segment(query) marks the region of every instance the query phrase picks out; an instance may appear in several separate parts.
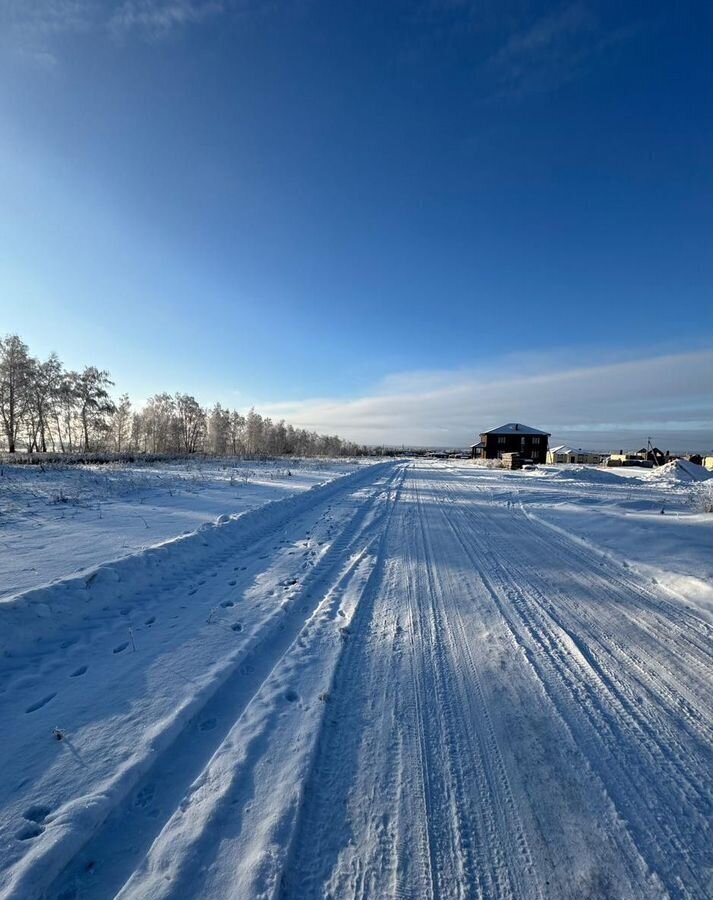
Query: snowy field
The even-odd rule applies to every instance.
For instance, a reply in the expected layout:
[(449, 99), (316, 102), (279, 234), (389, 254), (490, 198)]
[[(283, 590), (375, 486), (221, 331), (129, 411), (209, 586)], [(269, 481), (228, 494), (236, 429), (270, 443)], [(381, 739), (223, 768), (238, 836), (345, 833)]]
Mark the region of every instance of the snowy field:
[(217, 470), (194, 487), (186, 467), (127, 472), (138, 484), (87, 491), (68, 500), (52, 501), (51, 474), (13, 473), (14, 486), (4, 488), (2, 532), (6, 601), (0, 604), (0, 717), (7, 725), (0, 752), (0, 896), (16, 898), (335, 898), (709, 898), (713, 895), (713, 515), (697, 512), (710, 487), (673, 468), (664, 472), (543, 467), (521, 472), (476, 468), (472, 463), (394, 462), (355, 466), (337, 464), (237, 485)]
[(191, 531), (221, 515), (242, 512), (355, 470), (357, 463), (339, 460), (298, 460), (271, 462), (205, 460), (184, 462), (51, 467), (0, 465), (0, 601), (15, 593), (136, 551)]

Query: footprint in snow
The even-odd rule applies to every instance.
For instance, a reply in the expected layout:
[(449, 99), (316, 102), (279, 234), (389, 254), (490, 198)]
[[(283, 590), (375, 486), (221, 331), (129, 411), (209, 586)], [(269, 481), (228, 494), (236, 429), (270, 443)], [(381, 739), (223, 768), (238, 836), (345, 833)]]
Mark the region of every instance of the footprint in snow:
[(45, 830), (45, 822), (47, 817), (51, 811), (49, 807), (42, 805), (33, 805), (23, 815), (26, 823), (16, 834), (16, 838), (21, 841), (30, 840), (41, 835)]
[(217, 718), (208, 718), (200, 723), (199, 727), (201, 731), (209, 731), (215, 728), (217, 724)]
[(78, 896), (78, 890), (76, 886), (72, 886), (60, 892), (56, 897), (55, 900), (77, 900)]
[(46, 696), (32, 704), (25, 710), (26, 714), (32, 713), (40, 709), (46, 705), (56, 696), (56, 692), (46, 695)]
[(145, 625), (150, 626), (155, 623), (156, 619), (156, 616), (152, 616), (145, 620)]
[(285, 695), (285, 698), (288, 702), (292, 703), (296, 702), (299, 698), (298, 694), (293, 690), (288, 690)]
[(155, 791), (155, 786), (152, 784), (147, 784), (138, 791), (135, 800), (135, 805), (139, 807), (144, 808), (150, 804), (154, 797)]
[(229, 580), (228, 583), (229, 586), (235, 586), (237, 582), (233, 579), (234, 580)]
[(188, 595), (191, 596), (193, 595), (197, 592), (197, 588), (192, 588), (194, 589), (189, 590)]
[(35, 804), (30, 807), (23, 813), (23, 817), (28, 821), (39, 824), (44, 824), (51, 811), (50, 807), (40, 804)]
[(239, 623), (234, 623), (231, 627), (231, 629), (235, 632), (240, 632), (244, 629), (242, 623), (237, 622)]
[(69, 676), (73, 678), (81, 676), (86, 673), (88, 669), (88, 665), (82, 665), (73, 671)]
[(122, 652), (129, 646), (129, 642), (125, 641), (115, 647), (112, 652), (115, 654), (118, 654)]
[(33, 688), (41, 684), (41, 679), (35, 675), (19, 677), (15, 683), (15, 688), (20, 689)]
[(221, 608), (229, 608), (234, 606), (234, 602), (231, 600), (225, 600), (220, 603)]

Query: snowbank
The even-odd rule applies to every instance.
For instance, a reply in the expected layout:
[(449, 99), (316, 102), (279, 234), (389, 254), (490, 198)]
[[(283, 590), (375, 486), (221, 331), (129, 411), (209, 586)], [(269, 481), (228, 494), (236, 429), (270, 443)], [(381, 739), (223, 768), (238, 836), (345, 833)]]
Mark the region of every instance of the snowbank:
[(269, 502), (255, 509), (236, 515), (222, 515), (212, 523), (205, 523), (189, 534), (176, 537), (131, 555), (103, 563), (83, 573), (13, 595), (0, 602), (0, 657), (7, 661), (44, 649), (47, 642), (61, 642), (65, 634), (81, 629), (94, 617), (104, 617), (117, 610), (128, 609), (140, 598), (156, 592), (168, 581), (179, 578), (196, 558), (206, 565), (219, 559), (228, 547), (233, 548), (242, 537), (252, 541), (282, 525), (298, 510), (303, 511), (343, 488), (346, 480), (355, 485), (366, 478), (372, 479), (374, 466), (369, 466), (286, 498)]
[(664, 465), (647, 471), (644, 476), (647, 480), (665, 482), (676, 484), (705, 481), (713, 477), (713, 473), (701, 466), (684, 459), (675, 459)]
[(194, 459), (143, 465), (114, 464), (99, 466), (0, 466), (0, 599), (58, 579), (85, 573), (105, 561), (143, 551), (149, 547), (195, 530), (202, 524), (215, 521), (218, 516), (244, 512), (362, 468), (369, 464), (346, 460), (295, 460), (283, 461), (206, 460)]
[(598, 484), (620, 484), (620, 477), (611, 470), (597, 466), (577, 465), (563, 465), (538, 468), (546, 472), (550, 478), (558, 480), (584, 482)]

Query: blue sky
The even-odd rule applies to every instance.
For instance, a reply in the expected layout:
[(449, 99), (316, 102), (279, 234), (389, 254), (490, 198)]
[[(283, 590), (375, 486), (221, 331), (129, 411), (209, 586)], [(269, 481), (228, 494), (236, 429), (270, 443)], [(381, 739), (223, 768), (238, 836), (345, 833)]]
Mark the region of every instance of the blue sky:
[(712, 444), (713, 228), (713, 16), (709, 4), (423, 0), (408, 3), (250, 0), (0, 0), (0, 332), (19, 332), (37, 355), (57, 350), (68, 365), (99, 364), (137, 401), (158, 390), (183, 390), (244, 409), (252, 403), (297, 422), (368, 441), (463, 443), (480, 429), (518, 418), (568, 440), (637, 442), (642, 429), (671, 444)]

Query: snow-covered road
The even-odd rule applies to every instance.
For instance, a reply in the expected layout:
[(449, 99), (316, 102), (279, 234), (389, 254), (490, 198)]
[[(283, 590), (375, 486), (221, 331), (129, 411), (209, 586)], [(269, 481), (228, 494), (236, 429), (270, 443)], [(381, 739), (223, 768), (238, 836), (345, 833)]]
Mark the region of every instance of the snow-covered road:
[(0, 895), (17, 898), (345, 898), (637, 898), (662, 897), (711, 898), (713, 889), (713, 627), (649, 579), (528, 516), (515, 494), (503, 500), (503, 484), (472, 470), (396, 462), (370, 467), (145, 554), (98, 569), (91, 580), (50, 586), (0, 614), (4, 646), (0, 714), (8, 729), (0, 746)]

